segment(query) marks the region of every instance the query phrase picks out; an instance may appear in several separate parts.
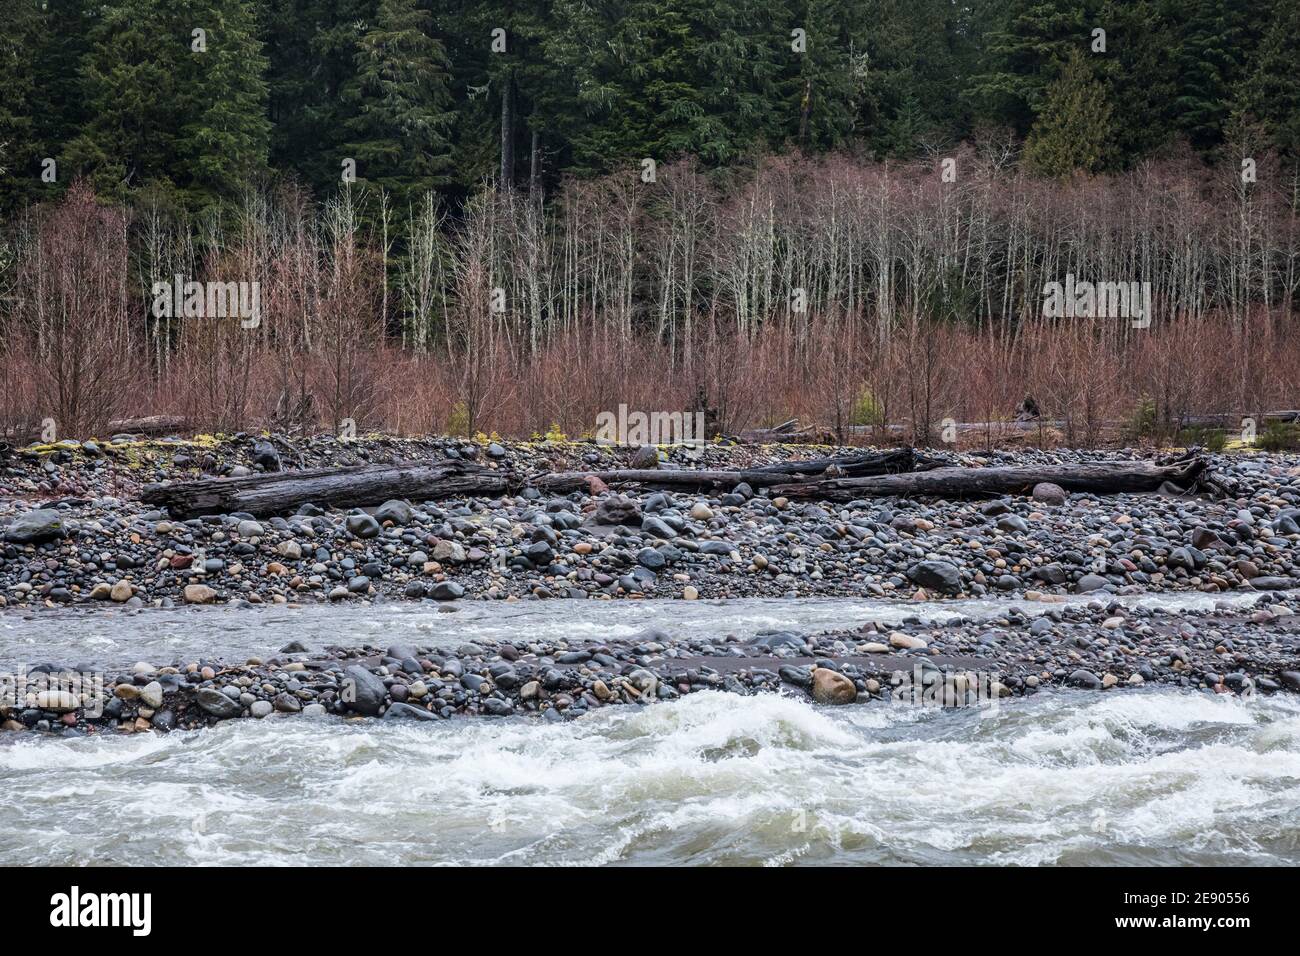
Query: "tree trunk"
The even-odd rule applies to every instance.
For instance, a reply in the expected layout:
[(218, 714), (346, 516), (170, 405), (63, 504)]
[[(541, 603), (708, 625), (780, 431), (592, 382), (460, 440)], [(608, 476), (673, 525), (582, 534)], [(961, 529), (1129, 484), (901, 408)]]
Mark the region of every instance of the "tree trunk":
[(505, 78), (502, 89), (501, 122), (501, 163), (499, 188), (503, 190), (509, 188), (513, 183), (514, 157), (514, 89), (513, 74), (509, 73)]
[(504, 474), (467, 464), (447, 462), (435, 465), (401, 464), (312, 469), (236, 478), (217, 478), (146, 486), (140, 500), (151, 505), (167, 507), (171, 516), (182, 520), (202, 515), (244, 512), (260, 517), (287, 513), (306, 503), (339, 508), (365, 507), (393, 499), (432, 500), (463, 495), (497, 496), (506, 492), (510, 483)]
[(671, 488), (709, 489), (718, 488), (730, 489), (743, 482), (754, 488), (770, 487), (800, 476), (841, 475), (879, 475), (911, 470), (919, 465), (932, 466), (931, 462), (918, 458), (911, 448), (882, 453), (819, 459), (734, 470), (650, 469), (624, 469), (594, 472), (564, 472), (541, 476), (533, 483), (540, 489), (554, 493), (565, 493), (583, 488), (587, 478), (593, 476), (608, 484), (628, 483)]
[(944, 467), (922, 472), (865, 477), (836, 478), (771, 486), (771, 493), (796, 498), (810, 498), (844, 502), (859, 498), (929, 496), (945, 498), (961, 498), (997, 494), (1028, 494), (1037, 483), (1052, 482), (1068, 491), (1101, 494), (1154, 492), (1168, 481), (1182, 489), (1191, 489), (1207, 465), (1205, 458), (1194, 459), (1163, 466), (1150, 462), (1114, 462), (1085, 464), (978, 468)]
[(539, 131), (534, 127), (531, 131), (529, 190), (530, 196), (535, 196), (539, 185), (540, 168)]

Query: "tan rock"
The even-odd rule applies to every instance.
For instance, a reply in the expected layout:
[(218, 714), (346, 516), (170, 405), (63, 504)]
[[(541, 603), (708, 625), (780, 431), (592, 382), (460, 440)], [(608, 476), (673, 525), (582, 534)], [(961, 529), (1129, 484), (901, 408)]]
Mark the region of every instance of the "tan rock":
[(889, 642), (892, 647), (903, 649), (922, 649), (927, 647), (928, 643), (922, 638), (896, 631), (889, 634)]
[(819, 703), (830, 705), (852, 704), (857, 698), (856, 688), (852, 680), (836, 671), (826, 668), (815, 668), (812, 673), (812, 697)]
[(211, 604), (216, 600), (217, 592), (209, 586), (200, 584), (191, 584), (184, 587), (183, 596), (185, 603), (198, 604)]

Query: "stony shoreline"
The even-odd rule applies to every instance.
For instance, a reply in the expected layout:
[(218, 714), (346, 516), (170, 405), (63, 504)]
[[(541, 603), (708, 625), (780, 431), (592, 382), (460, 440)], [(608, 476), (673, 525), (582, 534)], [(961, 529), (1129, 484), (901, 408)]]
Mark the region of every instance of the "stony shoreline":
[[(328, 436), (296, 440), (243, 436), (149, 441), (122, 435), (109, 442), (67, 442), (12, 451), (0, 470), (0, 606), (27, 608), (82, 606), (168, 607), (183, 603), (296, 604), (379, 600), (693, 598), (839, 596), (915, 599), (1089, 593), (1276, 591), (1300, 587), (1300, 456), (1237, 453), (1212, 456), (1212, 468), (1235, 488), (1230, 498), (1076, 494), (1046, 501), (1018, 495), (983, 501), (872, 499), (841, 505), (769, 497), (743, 486), (713, 494), (611, 491), (595, 481), (586, 492), (547, 496), (527, 486), (515, 497), (419, 502), (393, 501), (344, 513), (305, 505), (294, 514), (260, 519), (237, 513), (179, 521), (138, 501), (147, 482), (362, 462), (462, 459), (528, 472), (625, 466), (635, 451), (581, 442), (374, 438), (344, 442)], [(661, 450), (659, 467), (734, 467), (828, 454), (824, 446), (708, 445), (697, 461)], [(937, 456), (968, 465), (1139, 458), (1140, 452), (1022, 451)]]
[(65, 666), (53, 662), (33, 667), (21, 699), (9, 688), (0, 709), (0, 729), (74, 736), (196, 729), (228, 720), (292, 716), (434, 721), (473, 716), (566, 720), (609, 707), (643, 706), (706, 690), (743, 694), (773, 692), (797, 695), (822, 705), (960, 707), (993, 706), (998, 699), (1066, 688), (1105, 692), (1160, 686), (1245, 695), (1300, 691), (1300, 600), (1294, 595), (1262, 595), (1254, 607), (1193, 613), (1129, 608), (1101, 600), (1053, 606), (1032, 620), (1013, 608), (996, 621), (910, 622), (809, 635), (788, 631), (764, 632), (752, 638), (679, 639), (655, 630), (625, 640), (595, 641), (467, 643), (451, 651), (413, 645), (308, 648), (295, 641), (271, 655), (238, 661), (183, 660), (164, 665), (141, 661), (120, 673), (103, 675), (102, 689), (35, 688), (45, 673), (60, 674)]

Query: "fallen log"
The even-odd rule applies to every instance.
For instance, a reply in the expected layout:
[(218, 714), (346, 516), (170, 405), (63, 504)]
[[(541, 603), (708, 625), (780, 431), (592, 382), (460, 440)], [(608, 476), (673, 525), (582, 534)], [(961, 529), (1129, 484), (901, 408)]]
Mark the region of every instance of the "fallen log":
[(187, 422), (184, 417), (156, 415), (134, 418), (111, 420), (107, 427), (109, 434), (142, 434), (152, 436), (174, 433), (180, 433), (186, 430)]
[(829, 477), (843, 477), (888, 474), (930, 469), (942, 465), (939, 460), (920, 455), (911, 447), (905, 447), (900, 449), (878, 453), (870, 453), (777, 463), (756, 467), (756, 471), (789, 475), (815, 476), (830, 472)]
[(366, 507), (391, 499), (433, 500), (459, 496), (497, 496), (510, 490), (506, 475), (467, 463), (446, 462), (430, 465), (409, 463), (309, 469), (233, 478), (213, 478), (182, 482), (150, 484), (141, 493), (142, 502), (167, 509), (174, 518), (186, 519), (207, 514), (245, 512), (260, 517), (288, 513), (306, 503), (339, 508)]
[(929, 459), (920, 459), (911, 447), (895, 451), (782, 463), (745, 469), (628, 469), (560, 472), (541, 476), (532, 483), (540, 489), (552, 493), (566, 493), (584, 488), (588, 478), (593, 476), (608, 484), (637, 484), (663, 488), (682, 488), (695, 490), (730, 489), (741, 483), (749, 484), (753, 488), (763, 488), (789, 481), (793, 477), (813, 477), (827, 474), (844, 475), (881, 475), (913, 470), (920, 462), (931, 468), (936, 463)]
[(1205, 458), (1196, 458), (1167, 465), (1143, 461), (979, 468), (943, 467), (926, 471), (869, 477), (835, 478), (775, 485), (770, 490), (772, 494), (795, 498), (810, 498), (842, 502), (869, 497), (917, 497), (963, 498), (997, 494), (1028, 494), (1037, 483), (1048, 482), (1056, 484), (1068, 491), (1104, 494), (1155, 492), (1167, 481), (1184, 490), (1192, 489), (1207, 465)]

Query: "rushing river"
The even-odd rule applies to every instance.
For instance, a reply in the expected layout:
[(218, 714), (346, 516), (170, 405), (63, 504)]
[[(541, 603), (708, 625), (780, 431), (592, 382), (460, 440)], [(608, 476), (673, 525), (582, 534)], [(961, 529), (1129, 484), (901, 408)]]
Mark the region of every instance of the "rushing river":
[[(317, 651), (328, 644), (388, 646), (400, 642), (453, 648), (468, 641), (606, 639), (624, 639), (653, 630), (678, 638), (736, 635), (744, 639), (764, 630), (789, 629), (804, 632), (858, 627), (872, 620), (894, 625), (909, 617), (938, 622), (960, 617), (977, 621), (996, 618), (1014, 606), (1030, 617), (1060, 605), (1011, 599), (919, 602), (834, 598), (672, 601), (668, 600), (466, 602), (438, 605), (391, 602), (358, 609), (335, 605), (250, 608), (219, 607), (127, 610), (107, 609), (0, 613), (0, 668), (51, 662), (70, 667), (85, 662), (102, 667), (123, 666), (142, 659), (158, 665), (182, 658), (238, 658), (270, 654), (294, 639)], [(1175, 609), (1208, 610), (1217, 604), (1242, 605), (1259, 599), (1257, 594), (1210, 595), (1186, 592), (1158, 595), (1068, 597), (1073, 603), (1092, 600)]]
[[(1153, 690), (1044, 692), (985, 713), (932, 711), (880, 703), (825, 709), (791, 697), (701, 693), (643, 708), (612, 708), (566, 723), (484, 718), (413, 724), (296, 717), (230, 721), (199, 732), (66, 739), (24, 734), (0, 735), (0, 781), (7, 797), (0, 818), (0, 864), (547, 864), (670, 863), (1300, 864), (1300, 697), (1279, 695), (1248, 700), (1191, 691)], [(734, 605), (622, 604), (599, 608), (554, 601), (499, 608), (477, 607), (446, 615), (405, 607), (289, 612), (177, 612), (159, 623), (146, 614), (84, 616), (50, 635), (53, 619), (4, 620), (6, 657), (96, 658), (81, 638), (93, 628), (100, 656), (133, 659), (212, 645), (264, 653), (307, 629), (332, 642), (555, 635), (560, 629), (661, 627), (677, 635), (705, 625), (740, 632), (774, 626), (828, 627), (875, 614), (864, 602), (740, 602)], [(913, 605), (892, 605), (888, 613), (927, 614)], [(959, 611), (995, 615), (1003, 604)]]

